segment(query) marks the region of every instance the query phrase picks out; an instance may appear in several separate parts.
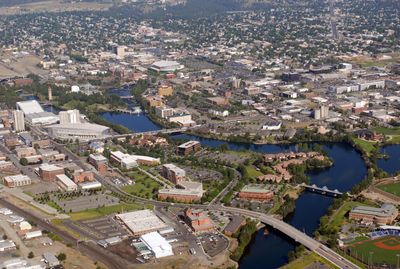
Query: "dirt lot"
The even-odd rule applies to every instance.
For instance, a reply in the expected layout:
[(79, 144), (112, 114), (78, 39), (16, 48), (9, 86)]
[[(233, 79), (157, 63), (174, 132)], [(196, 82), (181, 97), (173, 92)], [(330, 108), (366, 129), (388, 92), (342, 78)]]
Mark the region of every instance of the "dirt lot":
[(130, 246), (131, 240), (126, 240), (118, 244), (111, 246), (108, 247), (107, 250), (110, 251), (124, 259), (133, 263), (138, 263), (138, 260), (137, 262), (136, 258), (138, 254), (134, 247)]
[[(42, 75), (47, 74), (49, 71), (44, 70), (37, 66), (38, 62), (39, 64), (41, 59), (36, 56), (32, 55), (25, 55), (20, 57), (16, 57), (11, 54), (7, 52), (8, 53), (0, 53), (0, 79), (5, 78), (19, 76), (25, 76), (31, 73)], [(0, 11), (0, 16), (3, 9), (3, 7)]]
[(45, 1), (33, 3), (10, 7), (2, 7), (0, 10), (0, 15), (7, 15), (20, 14), (40, 12), (54, 12), (75, 11), (81, 11), (90, 10), (97, 11), (106, 10), (112, 6), (112, 5), (108, 3), (82, 2), (66, 3), (62, 3), (62, 0), (48, 0), (50, 1)]

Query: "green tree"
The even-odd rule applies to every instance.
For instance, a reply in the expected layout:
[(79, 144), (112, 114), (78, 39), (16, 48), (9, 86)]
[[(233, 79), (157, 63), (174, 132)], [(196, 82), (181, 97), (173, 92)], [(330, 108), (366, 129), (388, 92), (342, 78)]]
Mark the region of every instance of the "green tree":
[(30, 259), (34, 258), (34, 254), (31, 250), (31, 252), (29, 252), (28, 257)]

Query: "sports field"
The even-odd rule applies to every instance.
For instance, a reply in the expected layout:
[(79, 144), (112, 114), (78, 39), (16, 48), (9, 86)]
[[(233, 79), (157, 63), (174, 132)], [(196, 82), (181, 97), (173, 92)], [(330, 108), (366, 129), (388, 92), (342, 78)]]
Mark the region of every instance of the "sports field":
[(400, 237), (389, 236), (380, 238), (374, 240), (368, 239), (364, 241), (357, 242), (353, 244), (349, 247), (351, 256), (352, 256), (365, 263), (366, 264), (372, 263), (379, 264), (396, 265), (398, 257), (396, 255), (400, 254)]
[(386, 192), (390, 193), (399, 197), (400, 197), (400, 183), (391, 183), (389, 184), (382, 185), (376, 186), (380, 189)]

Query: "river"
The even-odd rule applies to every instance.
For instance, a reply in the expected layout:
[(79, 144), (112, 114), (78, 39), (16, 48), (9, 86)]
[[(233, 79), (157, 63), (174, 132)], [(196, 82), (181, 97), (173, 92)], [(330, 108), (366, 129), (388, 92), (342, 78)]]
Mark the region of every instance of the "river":
[[(311, 181), (319, 186), (326, 186), (344, 192), (349, 191), (351, 187), (362, 180), (367, 175), (367, 169), (359, 153), (354, 150), (351, 146), (343, 143), (325, 143), (323, 145), (329, 156), (334, 162), (333, 166), (325, 170), (309, 173)], [(239, 263), (241, 269), (267, 268), (277, 268), (285, 264), (288, 260), (287, 255), (290, 250), (294, 250), (296, 246), (295, 242), (278, 231), (268, 228), (270, 233), (265, 237), (263, 230), (259, 230), (253, 238), (244, 255)], [(326, 214), (327, 209), (332, 202), (332, 198), (308, 192), (304, 192), (296, 201), (296, 211), (284, 220), (288, 223), (310, 235), (317, 229), (320, 217)], [(210, 147), (216, 147), (222, 144), (227, 143), (231, 150), (249, 150), (262, 153), (274, 153), (286, 151), (295, 150), (294, 145), (260, 145), (241, 143), (228, 143), (220, 140), (202, 138), (195, 136), (182, 134), (172, 136), (175, 138), (198, 140), (204, 145)], [(123, 125), (132, 130), (137, 131), (157, 130), (158, 126), (153, 123), (143, 114), (138, 116), (119, 113), (100, 113), (104, 118), (114, 123)]]

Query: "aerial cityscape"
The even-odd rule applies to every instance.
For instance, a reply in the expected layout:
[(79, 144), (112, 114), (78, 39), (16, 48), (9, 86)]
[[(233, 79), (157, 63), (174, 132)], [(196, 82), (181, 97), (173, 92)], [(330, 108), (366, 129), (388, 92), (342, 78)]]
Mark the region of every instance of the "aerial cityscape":
[(241, 269), (361, 269), (400, 269), (400, 2), (396, 0), (0, 0), (0, 182), (0, 269), (129, 269), (133, 268), (182, 269), (196, 268)]

